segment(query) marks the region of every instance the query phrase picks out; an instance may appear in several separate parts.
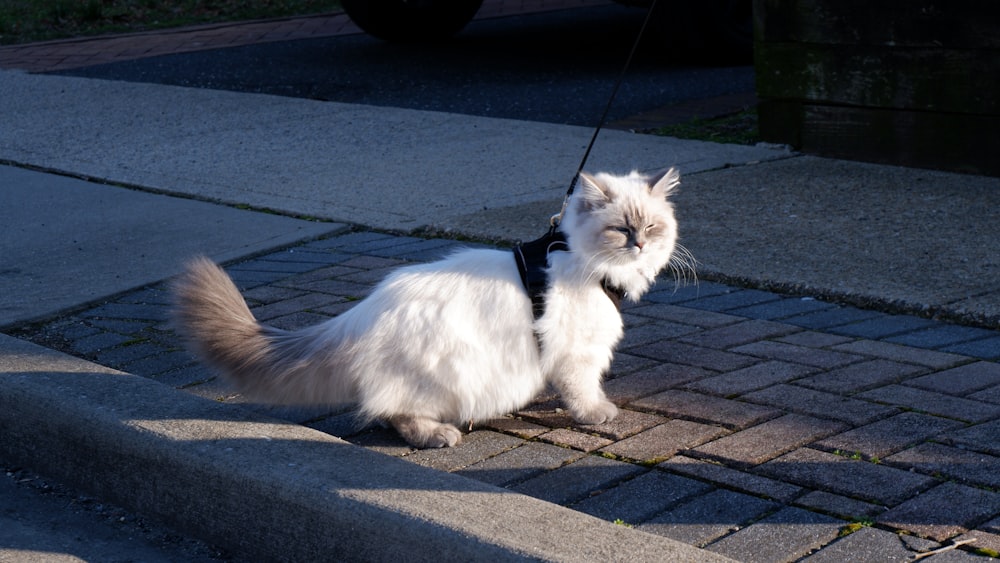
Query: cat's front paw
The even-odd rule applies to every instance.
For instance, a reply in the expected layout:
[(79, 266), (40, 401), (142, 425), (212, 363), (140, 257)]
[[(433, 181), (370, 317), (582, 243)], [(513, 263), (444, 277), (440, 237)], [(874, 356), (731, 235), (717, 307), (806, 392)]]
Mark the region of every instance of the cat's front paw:
[(607, 400), (606, 399), (587, 409), (571, 413), (575, 421), (581, 424), (588, 425), (596, 425), (612, 421), (618, 414), (618, 408), (611, 402)]

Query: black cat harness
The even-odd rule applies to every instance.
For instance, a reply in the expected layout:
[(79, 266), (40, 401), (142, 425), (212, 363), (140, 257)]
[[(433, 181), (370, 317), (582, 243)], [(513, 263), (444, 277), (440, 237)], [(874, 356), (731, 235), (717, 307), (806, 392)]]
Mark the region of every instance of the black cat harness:
[[(551, 252), (563, 251), (567, 253), (570, 249), (563, 233), (553, 227), (542, 237), (533, 241), (516, 245), (513, 250), (518, 270), (522, 283), (532, 303), (533, 316), (536, 320), (542, 317), (545, 311), (545, 292), (549, 285), (546, 269), (548, 265), (548, 257)], [(627, 297), (627, 292), (622, 288), (612, 285), (607, 279), (603, 279), (600, 284), (602, 289), (615, 306), (620, 311), (622, 300)]]

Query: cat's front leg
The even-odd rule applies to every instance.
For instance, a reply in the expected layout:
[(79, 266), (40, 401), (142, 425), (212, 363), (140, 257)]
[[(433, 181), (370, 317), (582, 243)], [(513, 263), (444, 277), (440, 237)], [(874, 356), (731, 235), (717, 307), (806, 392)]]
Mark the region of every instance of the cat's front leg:
[(568, 361), (556, 369), (552, 381), (559, 392), (566, 407), (572, 417), (576, 422), (587, 425), (601, 424), (613, 420), (618, 414), (618, 407), (608, 400), (601, 386), (602, 370), (586, 362), (574, 362)]

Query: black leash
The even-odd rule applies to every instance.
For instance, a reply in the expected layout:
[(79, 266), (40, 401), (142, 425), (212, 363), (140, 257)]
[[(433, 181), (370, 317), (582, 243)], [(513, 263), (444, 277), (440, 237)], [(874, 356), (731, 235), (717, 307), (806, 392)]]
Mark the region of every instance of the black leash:
[[(557, 230), (572, 194), (598, 136), (606, 120), (611, 107), (650, 20), (657, 0), (652, 0), (642, 25), (634, 42), (584, 154), (579, 166), (571, 181), (559, 213), (550, 218), (550, 229), (545, 235), (531, 242), (518, 244), (514, 249), (515, 260), (522, 283), (530, 298), (535, 319), (541, 318), (545, 311), (544, 294), (549, 282), (546, 270), (548, 263), (549, 252), (570, 250), (563, 233)], [(618, 309), (622, 301), (627, 295), (625, 291), (609, 284), (608, 280), (601, 280), (601, 288)]]
[(652, 1), (623, 67), (620, 72), (601, 116), (585, 151), (578, 168), (571, 181), (559, 213), (550, 218), (550, 230), (555, 230), (561, 221), (570, 197), (574, 191), (580, 175), (584, 168), (598, 136), (606, 121), (610, 110), (643, 36), (656, 6), (657, 0)]

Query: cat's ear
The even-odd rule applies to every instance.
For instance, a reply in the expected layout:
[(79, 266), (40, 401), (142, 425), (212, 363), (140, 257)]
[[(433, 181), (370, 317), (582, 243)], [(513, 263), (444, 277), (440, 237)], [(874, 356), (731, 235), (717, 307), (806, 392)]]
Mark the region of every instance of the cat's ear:
[(583, 209), (588, 211), (606, 206), (611, 201), (611, 197), (607, 187), (600, 180), (582, 171), (579, 176), (578, 191), (581, 203)]
[(671, 167), (665, 171), (653, 176), (649, 181), (650, 189), (650, 193), (655, 197), (663, 199), (680, 183), (680, 177), (679, 173), (675, 168)]

